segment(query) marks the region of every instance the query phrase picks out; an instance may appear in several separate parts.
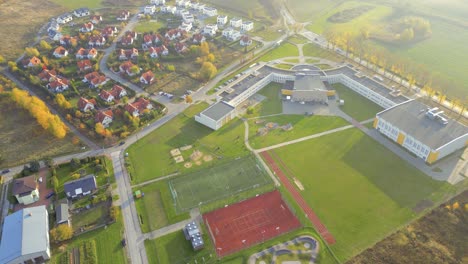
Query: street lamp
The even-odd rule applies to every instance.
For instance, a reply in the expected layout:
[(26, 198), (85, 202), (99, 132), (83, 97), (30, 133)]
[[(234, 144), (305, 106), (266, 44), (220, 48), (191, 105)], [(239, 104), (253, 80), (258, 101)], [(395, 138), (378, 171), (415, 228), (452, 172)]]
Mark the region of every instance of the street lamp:
[(264, 242), (264, 235), (266, 231), (264, 230), (261, 232), (262, 236), (262, 245)]
[(220, 258), (220, 251), (223, 249), (221, 247), (217, 247), (218, 254), (218, 258)]

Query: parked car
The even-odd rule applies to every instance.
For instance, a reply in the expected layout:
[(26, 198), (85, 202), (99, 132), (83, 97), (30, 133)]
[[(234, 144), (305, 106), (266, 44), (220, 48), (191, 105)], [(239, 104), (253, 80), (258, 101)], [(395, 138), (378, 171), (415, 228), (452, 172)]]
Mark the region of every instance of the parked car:
[(122, 247), (125, 247), (127, 243), (126, 244), (126, 239), (125, 238), (121, 240), (121, 243)]
[(5, 174), (10, 172), (10, 169), (6, 169), (2, 171), (2, 174)]
[(125, 144), (125, 141), (121, 141), (119, 144), (119, 146), (121, 146)]
[(55, 192), (50, 192), (50, 193), (46, 195), (46, 199), (50, 199), (51, 197), (55, 195)]

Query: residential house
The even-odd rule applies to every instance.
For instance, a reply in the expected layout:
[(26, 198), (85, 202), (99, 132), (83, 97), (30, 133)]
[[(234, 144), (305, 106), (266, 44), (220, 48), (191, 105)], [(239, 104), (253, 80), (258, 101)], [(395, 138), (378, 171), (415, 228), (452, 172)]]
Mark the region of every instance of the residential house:
[(144, 98), (140, 97), (132, 103), (130, 103), (125, 106), (125, 110), (131, 114), (132, 116), (137, 117), (142, 114), (146, 110), (151, 110), (153, 107), (149, 100), (148, 100)]
[(122, 49), (120, 49), (119, 61), (120, 60), (125, 60), (138, 58), (139, 54), (138, 50), (134, 48), (126, 50)]
[(59, 23), (54, 20), (53, 19), (50, 23), (48, 28), (47, 31), (58, 31), (60, 30), (60, 26)]
[(90, 17), (90, 19), (91, 23), (95, 24), (99, 24), (103, 20), (101, 15), (94, 15)]
[(70, 47), (77, 44), (77, 39), (76, 37), (72, 37), (69, 35), (65, 35), (60, 38), (60, 45), (67, 46), (65, 47)]
[(77, 105), (78, 105), (79, 110), (83, 112), (86, 112), (90, 110), (94, 110), (95, 109), (96, 101), (93, 99), (89, 99), (89, 100), (85, 98), (81, 97), (78, 101)]
[(86, 83), (90, 83), (93, 79), (98, 78), (101, 76), (97, 71), (95, 71), (90, 73), (89, 73), (85, 75), (82, 81), (82, 82)]
[[(130, 61), (125, 61), (127, 62), (123, 62), (119, 67), (120, 73), (125, 73), (129, 76), (134, 76), (134, 75), (139, 73), (140, 71), (137, 65), (135, 65)], [(137, 71), (133, 71), (131, 70), (136, 67), (133, 66), (136, 66)]]
[(169, 55), (169, 51), (163, 44), (162, 46), (156, 47), (150, 47), (148, 50), (149, 53), (151, 58), (157, 58), (161, 56), (165, 56)]
[(226, 38), (229, 38), (227, 37), (231, 36), (232, 33), (234, 29), (230, 27), (227, 28), (222, 31), (222, 36)]
[(150, 47), (163, 41), (163, 36), (162, 36), (159, 34), (153, 34), (145, 33), (143, 37), (143, 41), (142, 48), (143, 50), (147, 50)]
[(127, 93), (125, 89), (122, 86), (118, 85), (114, 85), (110, 92), (114, 97), (114, 98), (119, 99), (127, 95)]
[(116, 33), (117, 35), (118, 31), (117, 27), (113, 26), (106, 26), (101, 32), (101, 34), (105, 37), (113, 37)]
[(188, 15), (184, 15), (182, 16), (184, 24), (185, 23), (190, 23), (190, 24), (194, 22), (195, 20), (194, 16), (191, 14), (186, 14)]
[(0, 263), (5, 264), (32, 263), (45, 263), (50, 258), (51, 254), (49, 242), (49, 216), (45, 205), (35, 207), (25, 208), (5, 217), (3, 225), (0, 249)]
[(88, 8), (80, 8), (75, 10), (74, 9), (73, 13), (76, 17), (80, 17), (89, 16), (90, 14), (90, 12)]
[(150, 0), (150, 3), (156, 5), (165, 5), (166, 1), (167, 0)]
[(203, 11), (206, 6), (205, 4), (199, 3), (195, 3), (197, 4), (192, 4), (192, 9), (193, 9), (199, 12), (203, 13)]
[(176, 39), (180, 39), (185, 37), (186, 36), (186, 32), (180, 29), (170, 29), (170, 30), (166, 32), (165, 37), (170, 40), (172, 41)]
[(107, 110), (99, 111), (98, 112), (95, 117), (95, 121), (96, 123), (100, 123), (106, 128), (112, 123), (113, 119), (113, 113), (111, 109)]
[(240, 31), (236, 30), (232, 30), (228, 36), (226, 36), (227, 40), (232, 41), (237, 41), (240, 37), (241, 39), (241, 35)]
[(144, 14), (151, 15), (153, 15), (155, 13), (156, 9), (155, 5), (146, 5), (144, 8)]
[(53, 56), (57, 58), (62, 58), (68, 56), (68, 51), (62, 46), (60, 46), (56, 48), (53, 53)]
[[(191, 15), (189, 11), (185, 9), (182, 9), (178, 15), (182, 17), (183, 20), (185, 16), (187, 16)], [(177, 15), (177, 10), (176, 13)]]
[(117, 14), (116, 19), (119, 21), (126, 21), (128, 20), (130, 16), (130, 12), (127, 10), (123, 10), (121, 11)]
[(54, 41), (58, 41), (63, 37), (62, 33), (51, 29), (50, 28), (47, 32), (50, 39), (52, 39)]
[(40, 197), (39, 196), (39, 186), (35, 178), (35, 175), (25, 177), (16, 179), (13, 180), (12, 194), (20, 204), (28, 205), (38, 201)]
[(77, 52), (76, 55), (76, 59), (92, 59), (96, 58), (97, 54), (97, 50), (93, 48), (89, 49), (80, 48)]
[(197, 44), (201, 44), (201, 43), (206, 41), (205, 35), (204, 37), (203, 35), (199, 33), (192, 35), (192, 43)]
[(242, 37), (240, 41), (240, 45), (243, 46), (250, 46), (252, 44), (252, 40), (249, 36), (245, 35), (243, 36)]
[(206, 16), (212, 17), (217, 15), (217, 9), (212, 7), (205, 7), (203, 10), (203, 14), (208, 15)]
[(89, 60), (79, 60), (81, 61), (77, 61), (77, 65), (79, 73), (80, 72), (85, 72), (90, 70), (94, 67), (92, 67), (92, 62)]
[(225, 15), (218, 15), (217, 19), (217, 23), (219, 26), (223, 26), (227, 23), (228, 19), (229, 18)]
[(254, 23), (251, 21), (244, 21), (243, 23), (242, 21), (241, 30), (245, 31), (249, 31), (253, 30), (254, 26)]
[(215, 36), (218, 29), (217, 25), (213, 24), (207, 24), (203, 29), (203, 34), (206, 35), (213, 37)]
[(93, 35), (89, 37), (88, 44), (91, 47), (100, 47), (104, 46), (106, 42), (106, 38), (102, 35), (101, 34), (97, 35)]
[(161, 8), (161, 12), (164, 13), (166, 13), (175, 14), (175, 13), (177, 9), (175, 6), (162, 6)]
[(64, 14), (60, 16), (56, 19), (57, 23), (61, 24), (65, 24), (73, 20), (73, 18), (71, 14), (65, 13), (67, 14)]
[(100, 98), (104, 101), (108, 103), (113, 102), (115, 98), (114, 97), (110, 92), (103, 89), (102, 89), (99, 95)]
[(180, 54), (180, 53), (184, 53), (188, 51), (189, 51), (189, 50), (186, 44), (182, 42), (179, 42), (175, 43), (174, 47), (176, 52)]
[(67, 182), (64, 185), (64, 191), (67, 197), (67, 198), (71, 199), (80, 198), (84, 196), (90, 195), (92, 193), (96, 190), (97, 190), (97, 185), (95, 176), (91, 174), (82, 178), (75, 180)]
[(31, 67), (40, 66), (41, 64), (42, 63), (40, 59), (34, 56), (34, 57), (27, 59), (23, 60), (23, 66), (26, 68)]
[(56, 70), (52, 69), (53, 70), (43, 69), (41, 73), (37, 76), (39, 77), (41, 81), (45, 81), (49, 82), (56, 78), (57, 74)]
[(190, 32), (190, 31), (192, 28), (192, 23), (188, 23), (184, 22), (179, 26), (179, 29), (186, 32)]
[(70, 84), (69, 80), (64, 78), (58, 78), (58, 77), (56, 78), (47, 84), (47, 88), (57, 93), (60, 93), (68, 89)]
[(240, 18), (235, 17), (230, 20), (230, 25), (231, 27), (235, 27), (238, 28), (242, 26), (242, 19)]
[(128, 31), (124, 33), (124, 35), (121, 40), (121, 45), (125, 46), (132, 45), (137, 38), (137, 33), (133, 31)]
[(144, 84), (148, 85), (153, 83), (154, 81), (154, 73), (153, 75), (152, 71), (148, 71), (144, 73), (143, 73), (140, 78), (140, 82), (143, 84)]
[(192, 6), (192, 4), (190, 0), (177, 0), (176, 2), (176, 6), (186, 8), (191, 8)]
[(85, 75), (83, 80), (81, 80), (85, 83), (88, 83), (91, 88), (95, 88), (103, 85), (106, 84), (109, 79), (106, 76), (102, 75), (95, 71), (96, 72), (89, 73)]
[(57, 204), (55, 208), (56, 214), (56, 225), (58, 225), (65, 224), (70, 225), (69, 210), (68, 200), (64, 199), (60, 201)]
[(83, 24), (79, 31), (83, 33), (90, 32), (94, 30), (94, 26), (92, 22), (88, 22)]

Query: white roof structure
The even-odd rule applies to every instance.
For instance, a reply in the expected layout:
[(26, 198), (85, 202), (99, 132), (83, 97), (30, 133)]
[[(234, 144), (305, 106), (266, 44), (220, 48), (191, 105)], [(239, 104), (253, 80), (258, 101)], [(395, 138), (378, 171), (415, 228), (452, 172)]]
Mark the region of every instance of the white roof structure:
[(9, 263), (26, 255), (27, 255), (49, 251), (49, 233), (48, 214), (46, 208), (43, 204), (42, 206), (26, 208), (16, 212), (6, 217), (4, 221), (3, 229), (0, 247), (0, 263)]

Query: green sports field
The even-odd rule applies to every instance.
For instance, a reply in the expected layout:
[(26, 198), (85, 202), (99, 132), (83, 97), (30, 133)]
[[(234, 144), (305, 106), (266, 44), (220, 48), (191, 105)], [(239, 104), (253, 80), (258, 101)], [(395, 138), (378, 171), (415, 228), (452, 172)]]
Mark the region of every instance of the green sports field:
[(197, 206), (228, 197), (237, 193), (269, 184), (272, 181), (253, 155), (244, 158), (238, 159), (218, 166), (195, 172), (169, 180), (170, 189), (176, 205), (179, 211), (186, 211)]
[(377, 242), (418, 215), (413, 209), (420, 201), (427, 200), (435, 202), (440, 201), (445, 193), (452, 192), (454, 188), (446, 183), (433, 180), (419, 171), (367, 136), (357, 129), (351, 129), (333, 134), (277, 149), (273, 152), (286, 164), (291, 174), (300, 181), (305, 189), (302, 193), (304, 198), (337, 240), (336, 244), (331, 247), (340, 260), (344, 262), (354, 255)]

